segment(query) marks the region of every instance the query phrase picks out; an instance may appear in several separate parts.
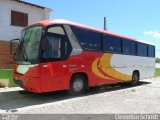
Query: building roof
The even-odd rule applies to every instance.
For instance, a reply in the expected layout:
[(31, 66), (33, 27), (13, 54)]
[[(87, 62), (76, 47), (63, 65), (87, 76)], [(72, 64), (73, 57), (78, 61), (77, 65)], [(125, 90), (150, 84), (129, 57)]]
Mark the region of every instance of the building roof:
[(35, 24), (39, 24), (45, 27), (49, 25), (56, 24), (65, 24), (74, 26), (87, 29), (98, 32), (111, 35), (114, 36), (120, 37), (125, 39), (129, 39), (134, 41), (138, 41), (144, 43), (154, 45), (152, 43), (146, 42), (142, 40), (139, 40), (135, 38), (130, 37), (123, 35), (122, 35), (115, 33), (111, 32), (101, 29), (99, 29), (85, 25), (73, 22), (67, 20), (59, 19), (55, 19), (53, 20), (44, 20), (37, 23)]
[[(28, 5), (39, 8), (43, 9), (47, 8), (39, 5), (38, 5), (27, 2), (20, 0), (10, 0), (13, 1), (24, 4)], [(48, 7), (47, 9), (49, 9)]]

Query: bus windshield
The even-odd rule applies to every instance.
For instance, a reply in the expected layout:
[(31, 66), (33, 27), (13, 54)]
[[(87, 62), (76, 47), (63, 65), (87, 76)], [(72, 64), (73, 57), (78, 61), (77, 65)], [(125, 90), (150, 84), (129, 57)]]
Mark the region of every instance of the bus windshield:
[(39, 49), (41, 38), (43, 28), (40, 26), (33, 26), (35, 27), (28, 28), (23, 31), (22, 30), (20, 41), (21, 41), (15, 57), (15, 60), (16, 62), (19, 61), (17, 62), (21, 61), (21, 64), (26, 63), (30, 64), (34, 64), (37, 60), (39, 53)]

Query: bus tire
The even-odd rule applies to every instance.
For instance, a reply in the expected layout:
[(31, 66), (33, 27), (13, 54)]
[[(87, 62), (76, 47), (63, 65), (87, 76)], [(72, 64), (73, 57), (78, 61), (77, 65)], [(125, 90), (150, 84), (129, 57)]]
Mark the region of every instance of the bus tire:
[(139, 82), (139, 74), (136, 70), (134, 73), (133, 71), (132, 77), (132, 81), (130, 83), (131, 86), (134, 86), (138, 84)]
[(79, 95), (83, 94), (86, 90), (87, 86), (87, 81), (85, 77), (83, 75), (77, 74), (78, 75), (74, 75), (71, 79), (70, 87), (69, 92), (71, 95)]

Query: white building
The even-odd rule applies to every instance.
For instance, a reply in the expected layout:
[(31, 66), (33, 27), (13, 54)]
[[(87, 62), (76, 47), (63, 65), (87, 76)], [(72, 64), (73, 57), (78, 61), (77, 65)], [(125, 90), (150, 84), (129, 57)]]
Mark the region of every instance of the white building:
[(160, 68), (160, 63), (156, 63), (156, 68)]
[(10, 55), (10, 42), (8, 42), (12, 39), (15, 39), (20, 37), (20, 33), (23, 28), (38, 21), (46, 19), (49, 19), (49, 15), (52, 11), (51, 9), (37, 5), (22, 1), (23, 0), (0, 0), (0, 69), (12, 69), (13, 67), (13, 62), (14, 64), (12, 57), (14, 56)]
[(26, 26), (34, 23), (41, 20), (48, 19), (49, 19), (49, 15), (52, 11), (51, 9), (47, 8), (37, 5), (29, 3), (19, 0), (0, 0), (0, 40), (7, 41), (11, 40), (12, 39), (19, 38), (21, 30)]

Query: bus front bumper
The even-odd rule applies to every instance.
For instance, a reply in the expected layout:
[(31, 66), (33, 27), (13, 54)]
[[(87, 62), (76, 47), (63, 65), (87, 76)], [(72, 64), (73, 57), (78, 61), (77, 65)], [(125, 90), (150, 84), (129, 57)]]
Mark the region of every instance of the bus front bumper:
[(42, 91), (40, 83), (40, 78), (26, 77), (18, 77), (20, 78), (16, 77), (14, 79), (15, 84), (24, 89), (28, 91), (37, 93), (41, 93)]

